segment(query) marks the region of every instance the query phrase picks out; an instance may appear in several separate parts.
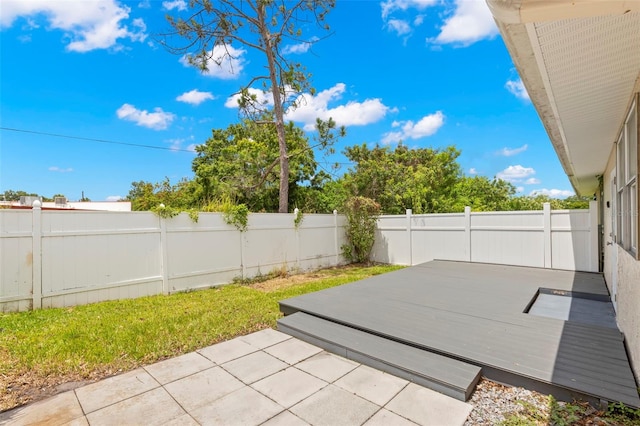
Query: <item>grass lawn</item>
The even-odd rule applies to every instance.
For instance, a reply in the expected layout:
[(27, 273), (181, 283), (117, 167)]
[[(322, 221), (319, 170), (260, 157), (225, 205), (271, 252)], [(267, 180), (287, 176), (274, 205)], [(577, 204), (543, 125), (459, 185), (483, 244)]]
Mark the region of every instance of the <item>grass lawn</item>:
[(385, 265), (368, 267), (350, 266), (242, 285), (235, 284), (207, 290), (100, 303), (69, 308), (51, 309), (0, 315), (0, 411), (55, 393), (60, 385), (95, 380), (192, 351), (225, 340), (276, 325), (276, 320), (281, 316), (278, 306), (279, 300), (339, 285), (401, 268)]

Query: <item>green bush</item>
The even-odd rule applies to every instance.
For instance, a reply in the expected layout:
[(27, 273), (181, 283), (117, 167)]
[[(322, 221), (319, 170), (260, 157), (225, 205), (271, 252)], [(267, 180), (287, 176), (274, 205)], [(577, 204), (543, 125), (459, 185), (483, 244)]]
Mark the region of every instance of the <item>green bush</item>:
[(348, 199), (345, 203), (344, 208), (344, 212), (347, 218), (347, 235), (348, 243), (342, 246), (343, 255), (351, 262), (364, 263), (369, 262), (369, 257), (375, 241), (375, 234), (377, 218), (380, 213), (380, 205), (375, 201), (366, 197), (356, 196)]

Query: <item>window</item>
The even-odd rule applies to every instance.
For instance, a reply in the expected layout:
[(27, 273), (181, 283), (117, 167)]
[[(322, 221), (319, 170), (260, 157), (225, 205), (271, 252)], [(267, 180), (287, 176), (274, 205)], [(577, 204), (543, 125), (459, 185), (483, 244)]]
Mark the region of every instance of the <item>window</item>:
[(638, 139), (638, 110), (637, 101), (633, 102), (617, 143), (617, 175), (616, 180), (617, 186), (616, 203), (618, 210), (616, 225), (617, 242), (624, 248), (638, 258)]

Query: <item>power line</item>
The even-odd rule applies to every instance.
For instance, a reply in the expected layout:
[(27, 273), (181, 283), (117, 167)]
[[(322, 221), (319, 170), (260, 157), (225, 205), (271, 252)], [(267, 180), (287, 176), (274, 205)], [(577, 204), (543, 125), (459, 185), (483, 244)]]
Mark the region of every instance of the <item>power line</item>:
[[(117, 141), (68, 135), (22, 129), (3, 127), (0, 126), (0, 130), (46, 136), (70, 139), (110, 144), (143, 148), (161, 150), (176, 152), (183, 152), (194, 153), (194, 151), (186, 149), (178, 148), (165, 147), (150, 145), (139, 144)], [(345, 165), (350, 166), (356, 164), (352, 162), (340, 162), (320, 161), (316, 161), (317, 163), (330, 164), (337, 164), (343, 166)]]
[(109, 140), (76, 136), (59, 134), (29, 130), (3, 127), (0, 127), (0, 130), (31, 134), (54, 137), (102, 143), (136, 147), (177, 152), (184, 152), (193, 153), (193, 151), (187, 149), (166, 147), (131, 143)]

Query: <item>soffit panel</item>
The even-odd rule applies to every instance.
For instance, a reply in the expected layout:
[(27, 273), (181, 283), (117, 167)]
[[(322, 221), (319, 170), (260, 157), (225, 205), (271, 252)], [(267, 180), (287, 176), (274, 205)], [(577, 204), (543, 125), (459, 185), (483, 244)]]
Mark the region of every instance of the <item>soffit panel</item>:
[(542, 58), (559, 117), (560, 125), (565, 138), (569, 158), (574, 170), (579, 189), (590, 191), (596, 176), (604, 171), (611, 148), (618, 134), (640, 70), (640, 13), (635, 12), (617, 16), (597, 17), (546, 22), (534, 24)]

